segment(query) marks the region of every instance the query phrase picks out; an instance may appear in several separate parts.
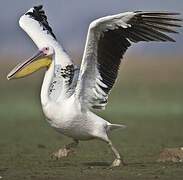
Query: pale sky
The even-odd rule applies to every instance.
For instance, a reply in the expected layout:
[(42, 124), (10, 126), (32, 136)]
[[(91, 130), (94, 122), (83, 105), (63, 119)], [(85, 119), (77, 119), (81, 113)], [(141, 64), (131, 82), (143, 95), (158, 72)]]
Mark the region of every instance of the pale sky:
[[(121, 12), (137, 10), (154, 10), (156, 11), (161, 10), (175, 12), (179, 12), (183, 14), (183, 0), (90, 0), (43, 0), (28, 0), (30, 1), (22, 0), (18, 0), (14, 1), (10, 0), (1, 0), (0, 11), (0, 53), (5, 56), (10, 54), (20, 56), (23, 54), (26, 55), (33, 53), (36, 49), (33, 43), (19, 27), (18, 24), (19, 17), (26, 11), (30, 8), (35, 5), (43, 4), (50, 24), (58, 40), (63, 44), (65, 49), (73, 56), (77, 53), (83, 54), (82, 53), (85, 43), (86, 36), (89, 23), (93, 20), (100, 17), (107, 15), (116, 14)], [(181, 31), (181, 34), (173, 36), (178, 41), (172, 45), (172, 43), (162, 44), (155, 45), (154, 42), (151, 46), (144, 43), (140, 45), (134, 47), (133, 52), (144, 53), (159, 53), (157, 54), (166, 53), (182, 53), (183, 48), (183, 28), (178, 31)], [(183, 15), (181, 17), (183, 20)]]

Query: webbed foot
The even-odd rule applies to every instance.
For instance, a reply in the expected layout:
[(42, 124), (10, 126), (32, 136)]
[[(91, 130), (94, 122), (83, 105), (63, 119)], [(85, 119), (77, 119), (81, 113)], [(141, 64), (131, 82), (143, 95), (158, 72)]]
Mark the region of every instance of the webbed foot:
[(116, 167), (120, 166), (121, 162), (121, 159), (116, 159), (112, 162), (111, 167)]

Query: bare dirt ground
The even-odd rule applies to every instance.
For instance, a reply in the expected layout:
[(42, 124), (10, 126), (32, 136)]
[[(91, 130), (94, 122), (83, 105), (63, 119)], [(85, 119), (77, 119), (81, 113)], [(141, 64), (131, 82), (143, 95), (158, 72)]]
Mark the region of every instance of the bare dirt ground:
[(181, 162), (179, 163), (183, 162), (183, 147), (178, 147), (180, 148), (166, 148), (163, 150), (162, 151), (160, 154), (158, 161), (159, 162), (173, 162), (177, 163), (175, 162)]

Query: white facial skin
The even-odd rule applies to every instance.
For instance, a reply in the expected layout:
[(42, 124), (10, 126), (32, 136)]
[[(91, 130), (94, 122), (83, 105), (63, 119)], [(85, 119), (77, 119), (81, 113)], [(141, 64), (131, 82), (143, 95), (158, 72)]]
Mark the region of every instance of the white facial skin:
[(54, 50), (51, 46), (47, 47), (49, 46), (42, 48), (41, 50), (44, 54), (46, 56), (52, 56), (54, 54)]

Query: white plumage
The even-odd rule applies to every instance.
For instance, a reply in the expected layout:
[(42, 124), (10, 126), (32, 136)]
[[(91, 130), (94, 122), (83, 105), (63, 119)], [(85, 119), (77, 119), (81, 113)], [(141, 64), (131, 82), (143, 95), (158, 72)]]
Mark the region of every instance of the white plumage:
[[(108, 137), (108, 133), (112, 130), (118, 128), (124, 128), (124, 125), (116, 124), (112, 124), (92, 112), (91, 109), (104, 109), (107, 103), (108, 96), (116, 80), (119, 67), (123, 55), (132, 42), (147, 41), (175, 41), (165, 33), (176, 33), (174, 27), (180, 27), (179, 20), (177, 17), (178, 13), (161, 12), (143, 12), (139, 11), (122, 13), (97, 19), (90, 24), (80, 70), (74, 64), (57, 40), (52, 30), (47, 21), (47, 17), (42, 9), (42, 5), (31, 9), (21, 17), (19, 23), (23, 30), (28, 34), (45, 56), (50, 57), (52, 60), (50, 65), (46, 72), (42, 86), (41, 93), (41, 101), (43, 110), (46, 117), (51, 126), (61, 133), (72, 138), (75, 142), (68, 145), (64, 148), (55, 153), (55, 156), (60, 157), (68, 155), (70, 148), (74, 148), (78, 143), (79, 140), (87, 140), (97, 138), (102, 140), (108, 143), (115, 156), (112, 166), (119, 166), (122, 160), (119, 153), (114, 147)], [(8, 75), (9, 79), (14, 77), (16, 73), (22, 69), (21, 64)], [(43, 49), (46, 48), (47, 52)]]

